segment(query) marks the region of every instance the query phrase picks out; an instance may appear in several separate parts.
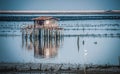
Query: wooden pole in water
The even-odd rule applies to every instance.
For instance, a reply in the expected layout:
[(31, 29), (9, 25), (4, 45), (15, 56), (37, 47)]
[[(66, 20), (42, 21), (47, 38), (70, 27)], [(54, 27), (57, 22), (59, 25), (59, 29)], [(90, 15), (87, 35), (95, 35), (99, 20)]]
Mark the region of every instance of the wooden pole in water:
[(120, 67), (120, 56), (118, 56), (119, 65)]

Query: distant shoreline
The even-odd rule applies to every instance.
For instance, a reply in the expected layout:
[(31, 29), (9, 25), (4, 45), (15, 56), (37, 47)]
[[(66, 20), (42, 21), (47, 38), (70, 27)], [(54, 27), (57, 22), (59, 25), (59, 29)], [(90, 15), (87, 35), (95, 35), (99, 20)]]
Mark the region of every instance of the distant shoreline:
[(0, 14), (120, 14), (120, 10), (77, 10), (63, 11), (54, 11), (56, 10), (50, 11), (42, 11), (28, 10), (0, 10)]
[[(70, 16), (65, 16), (65, 15), (64, 16), (53, 16), (53, 17), (58, 18), (60, 19), (60, 21), (64, 21), (64, 20), (113, 20), (114, 18), (115, 20), (119, 20), (120, 19), (120, 15), (95, 15), (93, 16), (93, 15), (84, 15), (84, 16), (83, 15), (80, 15), (80, 16), (71, 16), (71, 15)], [(7, 16), (7, 15), (6, 16), (0, 16), (0, 21), (34, 21), (32, 20), (33, 18), (40, 17), (38, 15), (37, 16), (31, 15), (31, 16), (27, 16), (25, 15), (25, 16), (21, 16), (20, 14), (19, 16), (11, 15), (10, 16)], [(40, 15), (41, 16), (41, 15)], [(52, 15), (51, 16), (52, 16)]]

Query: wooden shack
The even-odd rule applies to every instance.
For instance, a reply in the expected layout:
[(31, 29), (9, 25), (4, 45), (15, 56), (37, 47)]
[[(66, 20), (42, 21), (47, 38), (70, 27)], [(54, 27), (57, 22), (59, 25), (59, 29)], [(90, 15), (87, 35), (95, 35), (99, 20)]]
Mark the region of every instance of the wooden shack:
[(44, 16), (42, 16), (40, 17), (32, 19), (34, 20), (34, 28), (58, 28), (58, 21), (59, 19), (52, 17)]

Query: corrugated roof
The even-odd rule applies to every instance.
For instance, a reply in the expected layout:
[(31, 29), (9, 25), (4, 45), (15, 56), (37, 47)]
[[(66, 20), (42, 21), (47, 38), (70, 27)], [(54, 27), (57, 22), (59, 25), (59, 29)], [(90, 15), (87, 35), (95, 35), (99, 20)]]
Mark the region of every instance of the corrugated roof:
[(53, 17), (47, 16), (40, 16), (42, 17), (33, 18), (33, 20), (47, 20), (51, 19), (60, 20), (58, 19)]

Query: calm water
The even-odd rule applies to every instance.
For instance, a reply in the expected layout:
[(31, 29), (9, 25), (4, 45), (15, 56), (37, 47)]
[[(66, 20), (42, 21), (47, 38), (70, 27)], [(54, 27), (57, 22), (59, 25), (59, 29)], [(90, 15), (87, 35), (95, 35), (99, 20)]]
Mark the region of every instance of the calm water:
[(69, 21), (59, 21), (59, 26), (65, 29), (60, 32), (64, 35), (56, 39), (47, 39), (45, 38), (43, 39), (39, 37), (40, 38), (34, 38), (26, 37), (28, 38), (23, 37), (20, 28), (21, 27), (25, 25), (34, 24), (32, 21), (27, 22), (23, 21), (19, 22), (13, 21), (10, 22), (0, 21), (0, 62), (19, 62), (24, 63), (28, 62), (39, 63), (68, 63), (91, 64), (100, 64), (105, 65), (103, 64), (119, 65), (120, 55), (120, 20), (73, 20)]

